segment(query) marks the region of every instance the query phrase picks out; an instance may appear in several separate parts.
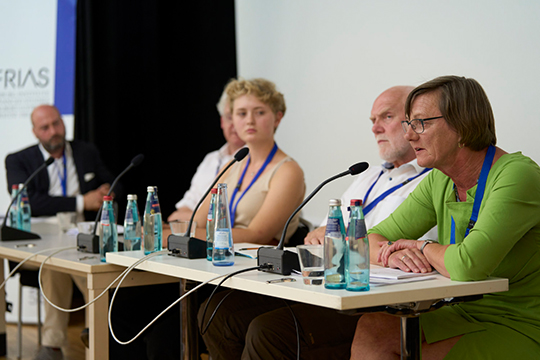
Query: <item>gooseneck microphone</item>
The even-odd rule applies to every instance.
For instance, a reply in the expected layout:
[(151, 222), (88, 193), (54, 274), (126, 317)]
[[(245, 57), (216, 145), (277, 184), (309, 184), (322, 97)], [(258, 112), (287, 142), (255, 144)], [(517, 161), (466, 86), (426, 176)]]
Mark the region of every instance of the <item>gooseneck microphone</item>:
[(275, 248), (271, 247), (263, 247), (259, 248), (257, 257), (258, 265), (267, 264), (272, 265), (267, 269), (261, 271), (265, 271), (285, 275), (289, 275), (293, 269), (300, 270), (298, 258), (297, 254), (286, 250), (283, 250), (285, 238), (289, 224), (296, 214), (320, 191), (323, 186), (332, 181), (350, 174), (353, 176), (363, 172), (369, 168), (369, 164), (366, 162), (361, 162), (353, 165), (347, 170), (332, 177), (322, 182), (300, 205), (292, 214), (286, 222), (279, 244)]
[(27, 187), (31, 180), (41, 171), (47, 167), (54, 162), (54, 157), (49, 157), (46, 161), (37, 168), (24, 183), (22, 188), (20, 187), (11, 201), (9, 205), (3, 222), (1, 227), (0, 236), (1, 241), (25, 240), (30, 239), (42, 239), (38, 234), (17, 229), (6, 225), (9, 214), (10, 209), (12, 205), (17, 198), (22, 189)]
[[(107, 195), (108, 197), (111, 194), (119, 179), (128, 171), (132, 168), (138, 166), (142, 163), (144, 159), (144, 155), (143, 154), (139, 154), (133, 158), (127, 168), (116, 177), (111, 186)], [(99, 213), (100, 211), (101, 213), (101, 207), (100, 209)]]
[(211, 190), (221, 177), (233, 164), (242, 160), (248, 155), (249, 150), (246, 146), (237, 151), (230, 162), (219, 174), (204, 194), (194, 209), (190, 219), (186, 233), (183, 236), (170, 234), (168, 238), (168, 250), (171, 251), (171, 255), (191, 259), (206, 258), (206, 241), (199, 239), (190, 237), (193, 220), (198, 209)]
[[(100, 217), (102, 210), (101, 206), (97, 212), (94, 224), (94, 229), (92, 234), (85, 234), (79, 233), (77, 236), (77, 242), (78, 250), (83, 252), (94, 253), (99, 253), (99, 236), (96, 234)], [(130, 163), (115, 179), (109, 189), (107, 196), (111, 194), (117, 184), (118, 180), (128, 171), (132, 168), (137, 166), (141, 164), (144, 159), (144, 154), (139, 154), (133, 158)]]

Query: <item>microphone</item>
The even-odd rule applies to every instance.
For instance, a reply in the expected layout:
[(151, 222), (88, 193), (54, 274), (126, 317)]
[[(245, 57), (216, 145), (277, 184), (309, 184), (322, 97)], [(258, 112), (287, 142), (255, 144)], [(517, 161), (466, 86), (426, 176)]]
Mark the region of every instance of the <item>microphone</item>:
[(20, 187), (11, 201), (9, 205), (3, 222), (1, 228), (0, 233), (0, 237), (1, 241), (25, 240), (30, 239), (41, 239), (41, 237), (37, 234), (10, 227), (6, 225), (9, 214), (10, 208), (17, 198), (22, 189), (27, 187), (31, 180), (41, 171), (48, 166), (54, 162), (54, 157), (49, 157), (46, 161), (35, 170), (25, 182), (22, 187)]
[[(99, 219), (102, 211), (102, 207), (100, 207), (95, 218), (94, 229), (92, 234), (85, 234), (79, 233), (77, 236), (77, 241), (78, 251), (97, 254), (99, 251), (99, 236), (96, 234), (98, 226)], [(144, 154), (139, 154), (133, 158), (128, 166), (116, 177), (111, 186), (106, 196), (110, 196), (118, 181), (124, 174), (132, 168), (137, 166), (141, 164), (144, 159)]]
[(285, 238), (289, 224), (296, 214), (320, 191), (323, 186), (332, 181), (350, 174), (353, 176), (363, 172), (369, 168), (369, 164), (366, 162), (361, 162), (353, 165), (347, 170), (332, 177), (326, 180), (319, 185), (300, 205), (292, 214), (286, 222), (279, 244), (275, 248), (269, 247), (261, 247), (258, 251), (257, 261), (259, 266), (265, 264), (271, 265), (270, 268), (262, 270), (263, 271), (275, 273), (283, 275), (289, 275), (293, 269), (300, 270), (299, 262), (297, 254), (291, 251), (283, 250)]
[(174, 256), (192, 259), (206, 258), (206, 240), (189, 237), (196, 212), (204, 200), (211, 190), (221, 177), (233, 164), (242, 160), (248, 155), (249, 150), (246, 146), (236, 152), (229, 164), (223, 169), (210, 186), (200, 200), (194, 209), (188, 225), (188, 229), (184, 235), (169, 235), (168, 240), (168, 249)]

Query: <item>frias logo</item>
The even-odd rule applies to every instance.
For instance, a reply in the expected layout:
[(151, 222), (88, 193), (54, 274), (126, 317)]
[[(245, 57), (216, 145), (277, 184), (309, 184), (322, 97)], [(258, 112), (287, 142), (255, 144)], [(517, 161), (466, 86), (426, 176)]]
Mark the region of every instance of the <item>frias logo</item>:
[(42, 68), (15, 69), (5, 68), (7, 69), (0, 68), (0, 89), (21, 89), (44, 88), (50, 83), (50, 70), (46, 67), (40, 67)]

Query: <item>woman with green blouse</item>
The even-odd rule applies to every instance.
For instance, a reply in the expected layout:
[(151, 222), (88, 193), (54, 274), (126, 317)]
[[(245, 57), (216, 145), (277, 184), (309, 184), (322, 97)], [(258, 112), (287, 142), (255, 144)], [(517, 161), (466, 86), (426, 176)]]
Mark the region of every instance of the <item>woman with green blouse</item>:
[[(369, 231), (372, 259), (380, 264), (405, 271), (426, 272), (433, 268), (443, 275), (457, 281), (483, 280), (490, 276), (509, 278), (508, 292), (487, 294), (480, 300), (449, 306), (420, 315), (423, 359), (540, 359), (540, 169), (536, 163), (520, 153), (510, 154), (495, 146), (496, 142), (494, 119), (489, 101), (483, 89), (474, 79), (444, 75), (419, 86), (410, 93), (406, 103), (407, 121), (402, 122), (406, 138), (414, 149), (420, 166), (435, 168), (389, 218)], [(359, 319), (351, 351), (353, 359), (398, 358), (400, 353), (399, 318), (383, 314), (366, 314)], [(439, 243), (415, 240), (435, 225), (438, 226)]]

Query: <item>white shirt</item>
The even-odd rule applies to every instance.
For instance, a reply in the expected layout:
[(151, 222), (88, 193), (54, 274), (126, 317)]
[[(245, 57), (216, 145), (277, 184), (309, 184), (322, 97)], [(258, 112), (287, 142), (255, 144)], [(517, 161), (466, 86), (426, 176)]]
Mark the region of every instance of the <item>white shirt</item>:
[(193, 210), (218, 173), (220, 169), (224, 167), (233, 157), (233, 155), (229, 155), (228, 149), (228, 145), (227, 143), (218, 150), (208, 153), (198, 167), (196, 172), (191, 181), (190, 189), (185, 193), (183, 198), (176, 204), (176, 208), (187, 207), (192, 210)]
[[(78, 214), (82, 214), (84, 210), (84, 201), (83, 196), (80, 192), (80, 186), (76, 167), (74, 161), (72, 149), (68, 141), (65, 145), (66, 171), (67, 175), (66, 188), (66, 197), (76, 197), (76, 211)], [(49, 177), (49, 188), (48, 195), (59, 197), (64, 196), (62, 188), (61, 179), (64, 175), (64, 168), (63, 157), (60, 157), (53, 162), (47, 169)], [(38, 144), (39, 148), (45, 160), (50, 157), (50, 153), (45, 149), (41, 143)]]
[[(344, 223), (348, 225), (349, 213), (347, 209), (350, 204), (351, 199), (359, 199), (363, 201), (367, 192), (382, 171), (383, 173), (373, 188), (363, 208), (367, 206), (381, 194), (404, 181), (419, 174), (425, 169), (417, 164), (417, 159), (402, 165), (398, 168), (391, 169), (387, 169), (383, 166), (375, 166), (371, 167), (363, 173), (358, 175), (354, 181), (344, 193), (341, 198)], [(427, 172), (412, 181), (399, 188), (382, 200), (365, 216), (366, 228), (370, 229), (388, 217), (406, 198), (429, 172)], [(420, 239), (438, 240), (436, 226)], [(321, 226), (326, 226), (326, 219), (325, 219)]]

